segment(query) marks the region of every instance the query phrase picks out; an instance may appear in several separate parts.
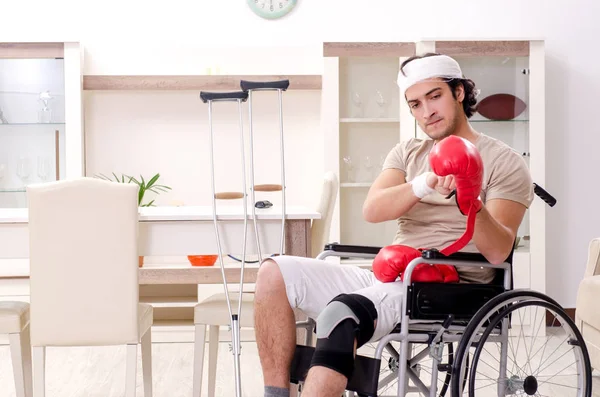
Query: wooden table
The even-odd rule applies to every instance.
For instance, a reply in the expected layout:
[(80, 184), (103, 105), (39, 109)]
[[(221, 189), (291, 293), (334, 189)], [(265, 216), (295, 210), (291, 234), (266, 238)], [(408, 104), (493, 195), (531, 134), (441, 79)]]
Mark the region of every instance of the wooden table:
[[(183, 206), (181, 207), (140, 207), (140, 220), (139, 254), (145, 256), (184, 256), (192, 254), (217, 254), (215, 227), (212, 218), (212, 206)], [(28, 259), (28, 212), (26, 208), (0, 209), (0, 259)], [(287, 206), (285, 228), (285, 254), (306, 256), (310, 254), (310, 226), (312, 219), (320, 219), (320, 214), (304, 207)], [(223, 252), (241, 254), (243, 245), (244, 217), (242, 206), (223, 206), (217, 210), (217, 216)], [(281, 209), (275, 206), (267, 209), (257, 209), (258, 234), (263, 254), (275, 253), (279, 252), (281, 229)], [(247, 235), (247, 255), (258, 253), (250, 207), (247, 211), (246, 225)]]
[[(211, 292), (223, 292), (221, 269), (218, 262), (213, 267), (192, 267), (185, 256), (192, 254), (218, 254), (211, 206), (183, 206), (179, 207), (140, 207), (139, 254), (145, 256), (146, 264), (139, 270), (140, 300), (151, 303), (155, 308), (155, 324), (160, 328), (172, 330), (181, 324), (190, 325), (193, 318), (193, 307), (201, 295)], [(18, 209), (0, 209), (0, 290), (5, 285), (15, 285), (17, 279), (26, 283), (26, 290), (17, 293), (28, 297), (28, 212), (26, 208)], [(285, 253), (290, 255), (311, 256), (310, 229), (312, 219), (320, 219), (320, 214), (312, 209), (288, 205), (286, 209), (285, 232)], [(217, 215), (223, 253), (241, 257), (244, 222), (243, 206), (222, 206), (218, 208)], [(279, 252), (282, 227), (281, 218), (281, 207), (274, 206), (267, 209), (256, 209), (260, 244), (263, 256)], [(251, 208), (248, 208), (246, 221), (247, 239), (247, 257), (255, 257), (257, 253), (254, 227)], [(230, 262), (225, 268), (227, 282), (239, 285), (240, 273), (239, 264)], [(258, 268), (258, 264), (247, 264), (244, 273), (244, 283), (255, 283)], [(164, 340), (182, 340), (170, 337)], [(193, 337), (193, 332), (184, 338)], [(6, 299), (1, 290), (0, 297)]]

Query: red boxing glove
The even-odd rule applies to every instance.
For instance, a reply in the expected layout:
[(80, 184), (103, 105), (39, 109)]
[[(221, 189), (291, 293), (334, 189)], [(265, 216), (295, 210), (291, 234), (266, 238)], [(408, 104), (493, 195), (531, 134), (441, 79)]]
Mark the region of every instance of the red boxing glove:
[(446, 283), (455, 283), (459, 282), (459, 275), (455, 267), (450, 265), (435, 265), (443, 275), (443, 282)]
[(460, 210), (463, 215), (468, 215), (473, 205), (474, 212), (478, 212), (482, 207), (482, 203), (479, 197), (481, 191), (483, 175), (483, 163), (477, 148), (468, 140), (452, 135), (443, 139), (434, 146), (429, 155), (429, 159), (431, 167), (434, 173), (439, 176), (453, 175), (455, 180), (456, 188), (456, 200)]
[(372, 264), (372, 268), (375, 276), (380, 282), (393, 282), (402, 274), (407, 266), (412, 260), (421, 256), (421, 252), (415, 248), (403, 245), (391, 245), (382, 248), (376, 256)]
[[(404, 272), (409, 263), (422, 255), (420, 250), (404, 245), (392, 245), (382, 248), (376, 256), (373, 262), (372, 267), (375, 277), (382, 282), (394, 282), (399, 276), (403, 281)], [(411, 277), (411, 282), (451, 283), (459, 281), (458, 274), (454, 266), (446, 265), (433, 265), (422, 263), (414, 267)]]
[[(433, 265), (425, 263), (422, 263), (415, 266), (411, 275), (411, 282), (422, 282), (441, 283), (445, 280), (443, 274), (438, 267), (438, 265)], [(402, 275), (402, 280), (404, 280), (404, 275)]]

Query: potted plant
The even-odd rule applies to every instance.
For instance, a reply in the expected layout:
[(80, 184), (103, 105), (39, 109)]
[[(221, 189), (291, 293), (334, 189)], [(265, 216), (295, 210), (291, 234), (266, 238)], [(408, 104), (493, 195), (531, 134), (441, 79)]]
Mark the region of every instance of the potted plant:
[[(137, 184), (139, 188), (138, 199), (138, 207), (147, 207), (154, 206), (154, 199), (146, 203), (143, 203), (145, 195), (148, 191), (157, 194), (171, 190), (171, 187), (164, 185), (157, 184), (158, 179), (160, 178), (159, 172), (152, 177), (147, 181), (141, 174), (139, 180), (132, 176), (122, 174), (120, 177), (113, 173), (114, 179), (102, 174), (97, 175), (95, 176), (105, 180), (120, 183), (133, 183)], [(139, 256), (139, 267), (142, 267), (144, 258), (143, 256)]]

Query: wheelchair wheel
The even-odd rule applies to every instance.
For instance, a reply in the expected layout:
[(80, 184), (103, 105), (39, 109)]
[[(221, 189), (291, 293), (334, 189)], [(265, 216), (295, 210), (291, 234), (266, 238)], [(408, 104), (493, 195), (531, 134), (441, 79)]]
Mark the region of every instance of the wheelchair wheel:
[[(573, 322), (557, 303), (545, 295), (531, 291), (516, 290), (502, 294), (490, 301), (479, 310), (468, 325), (457, 349), (451, 383), (452, 396), (509, 396), (518, 395), (591, 397), (592, 384), (590, 363), (587, 349), (579, 331)], [(467, 376), (466, 386), (459, 383), (460, 375)], [(471, 356), (471, 368), (467, 369), (464, 363)], [(551, 314), (553, 321), (547, 325), (547, 314)]]

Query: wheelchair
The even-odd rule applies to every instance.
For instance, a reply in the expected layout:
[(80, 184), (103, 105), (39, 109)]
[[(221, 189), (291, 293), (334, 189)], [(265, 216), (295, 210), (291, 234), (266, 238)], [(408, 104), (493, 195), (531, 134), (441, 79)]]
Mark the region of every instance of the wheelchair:
[[(346, 397), (406, 396), (410, 393), (429, 397), (458, 396), (529, 396), (592, 397), (592, 370), (587, 349), (581, 334), (574, 323), (557, 302), (542, 293), (524, 289), (513, 289), (512, 264), (514, 249), (502, 265), (492, 265), (482, 254), (459, 252), (446, 256), (434, 249), (422, 251), (422, 256), (411, 261), (405, 271), (402, 283), (403, 293), (402, 320), (391, 333), (379, 340), (370, 355), (363, 353), (365, 345), (357, 350), (353, 375), (347, 382)], [(494, 267), (497, 275), (490, 284), (448, 284), (413, 282), (410, 277), (415, 267), (421, 263), (454, 265), (460, 267)], [(315, 320), (310, 319), (295, 324), (307, 330), (305, 345), (297, 345), (290, 372), (290, 382), (297, 385), (300, 396), (314, 350), (312, 334), (316, 325)], [(335, 256), (347, 258), (375, 258), (381, 247), (340, 245), (336, 243), (327, 245), (317, 259)], [(429, 358), (431, 363), (422, 364)]]

